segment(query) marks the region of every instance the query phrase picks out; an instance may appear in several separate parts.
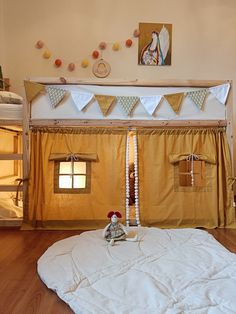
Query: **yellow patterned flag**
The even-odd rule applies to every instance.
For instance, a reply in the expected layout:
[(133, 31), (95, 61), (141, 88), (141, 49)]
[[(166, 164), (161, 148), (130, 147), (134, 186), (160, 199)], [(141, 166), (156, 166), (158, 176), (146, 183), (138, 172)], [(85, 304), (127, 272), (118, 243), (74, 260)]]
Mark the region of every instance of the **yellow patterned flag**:
[(102, 112), (104, 116), (106, 116), (111, 106), (115, 100), (116, 98), (115, 96), (99, 95), (95, 95), (95, 99), (96, 99)]
[(25, 90), (26, 94), (26, 98), (28, 102), (30, 102), (41, 92), (45, 90), (44, 85), (37, 83), (29, 81), (24, 81)]
[(164, 95), (164, 97), (172, 108), (175, 113), (178, 114), (180, 110), (181, 105), (184, 95), (184, 93), (176, 93), (174, 94)]

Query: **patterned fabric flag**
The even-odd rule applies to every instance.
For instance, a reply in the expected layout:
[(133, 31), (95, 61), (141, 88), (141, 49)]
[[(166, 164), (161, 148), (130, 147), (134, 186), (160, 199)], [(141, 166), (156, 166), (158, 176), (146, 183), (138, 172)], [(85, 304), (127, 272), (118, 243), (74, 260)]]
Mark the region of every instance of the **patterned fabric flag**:
[(178, 114), (180, 110), (181, 105), (184, 95), (184, 93), (176, 93), (174, 94), (164, 95), (164, 97), (172, 108), (175, 113)]
[(80, 112), (92, 99), (94, 95), (95, 94), (89, 93), (82, 93), (78, 91), (71, 91), (71, 96), (75, 105)]
[(130, 115), (134, 107), (139, 100), (139, 97), (133, 96), (118, 96), (116, 97), (118, 102), (121, 106), (124, 112), (128, 115)]
[(54, 108), (61, 102), (65, 95), (66, 95), (67, 91), (63, 89), (49, 86), (46, 86), (46, 90), (49, 96), (49, 99), (52, 106)]
[(228, 95), (230, 87), (230, 84), (228, 83), (226, 84), (224, 84), (217, 86), (209, 88), (209, 90), (219, 101), (220, 102), (225, 105)]
[(99, 95), (95, 95), (95, 98), (97, 101), (104, 116), (106, 116), (111, 106), (115, 100), (116, 98), (115, 96)]
[(144, 107), (147, 112), (151, 115), (152, 115), (161, 101), (162, 97), (161, 95), (156, 95), (158, 96), (142, 96), (140, 97), (140, 101)]
[(206, 97), (208, 93), (208, 89), (200, 89), (202, 90), (191, 91), (186, 93), (186, 96), (192, 100), (198, 107), (201, 111)]
[(44, 85), (37, 83), (29, 81), (24, 81), (25, 90), (26, 94), (26, 98), (28, 102), (31, 102), (39, 93), (44, 91), (45, 89)]

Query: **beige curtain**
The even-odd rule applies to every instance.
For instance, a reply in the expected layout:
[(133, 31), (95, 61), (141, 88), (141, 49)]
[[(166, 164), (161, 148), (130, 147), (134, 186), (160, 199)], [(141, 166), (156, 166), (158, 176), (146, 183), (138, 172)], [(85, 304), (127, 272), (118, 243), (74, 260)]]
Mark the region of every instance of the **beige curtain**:
[[(107, 213), (111, 210), (120, 210), (125, 218), (125, 154), (126, 130), (110, 130), (107, 128), (68, 128), (66, 129), (37, 129), (32, 131), (31, 136), (31, 155), (30, 168), (29, 191), (29, 211), (28, 224), (34, 227), (55, 228), (74, 228), (87, 229), (103, 227), (107, 222)], [(90, 156), (97, 156), (91, 160), (91, 193), (87, 194), (54, 194), (54, 163), (52, 156), (60, 156), (60, 154), (72, 154), (79, 153)]]
[[(235, 215), (233, 206), (233, 193), (231, 183), (231, 165), (230, 154), (225, 131), (223, 128), (210, 129), (205, 128), (201, 129), (174, 129), (138, 130), (139, 177), (140, 187), (140, 217), (142, 225), (154, 226), (171, 228), (180, 227), (204, 227), (208, 228), (223, 227), (236, 227), (235, 220)], [(178, 164), (174, 162), (178, 155), (181, 161), (185, 155), (194, 154), (201, 156), (200, 160), (205, 160), (206, 166), (206, 181), (204, 187), (180, 187), (178, 179)]]

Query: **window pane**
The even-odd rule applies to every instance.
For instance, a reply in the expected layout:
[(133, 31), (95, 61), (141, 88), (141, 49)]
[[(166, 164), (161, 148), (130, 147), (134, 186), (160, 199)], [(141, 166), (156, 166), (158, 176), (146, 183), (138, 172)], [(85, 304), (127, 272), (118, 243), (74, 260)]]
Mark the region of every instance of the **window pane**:
[(86, 174), (86, 162), (74, 162), (74, 173), (77, 174)]
[(59, 174), (68, 174), (72, 173), (72, 168), (71, 170), (72, 163), (70, 162), (60, 162)]
[(75, 175), (74, 178), (74, 188), (85, 188), (86, 186), (86, 176), (84, 175)]
[(72, 188), (72, 176), (66, 175), (60, 175), (59, 178), (59, 188)]

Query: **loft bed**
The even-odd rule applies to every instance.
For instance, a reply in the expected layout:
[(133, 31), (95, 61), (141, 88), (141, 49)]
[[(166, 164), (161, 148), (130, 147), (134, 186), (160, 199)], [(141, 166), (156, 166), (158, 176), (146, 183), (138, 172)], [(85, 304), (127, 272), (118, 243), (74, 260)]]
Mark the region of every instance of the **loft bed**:
[(9, 91), (9, 80), (5, 79), (4, 90), (0, 92), (0, 163), (1, 167), (0, 182), (0, 227), (17, 227), (21, 225), (23, 216), (23, 205), (22, 203), (23, 197), (22, 193), (23, 189), (21, 179), (23, 175), (22, 170), (23, 157), (22, 148), (23, 108), (23, 98), (16, 94)]
[[(32, 144), (36, 137), (45, 133), (52, 133), (54, 138), (67, 132), (72, 134), (84, 132), (93, 135), (100, 133), (109, 134), (116, 133), (127, 137), (128, 132), (136, 132), (139, 144), (145, 146), (144, 135), (148, 133), (153, 135), (164, 130), (182, 130), (194, 132), (200, 131), (202, 135), (201, 142), (208, 131), (213, 129), (215, 134), (222, 133), (226, 134), (232, 160), (233, 160), (232, 104), (232, 92), (230, 88), (227, 99), (227, 103), (223, 106), (210, 93), (204, 105), (204, 110), (198, 110), (189, 99), (184, 99), (180, 112), (177, 116), (164, 100), (153, 115), (149, 115), (139, 102), (130, 116), (126, 116), (118, 106), (113, 105), (109, 113), (104, 117), (97, 102), (93, 100), (84, 110), (77, 110), (70, 96), (73, 91), (103, 95), (124, 96), (129, 96), (133, 95), (138, 97), (150, 95), (179, 93), (214, 87), (224, 84), (232, 84), (228, 81), (161, 81), (153, 83), (135, 81), (129, 82), (99, 82), (70, 79), (65, 80), (55, 79), (36, 78), (29, 81), (48, 87), (62, 88), (67, 91), (67, 95), (59, 105), (53, 108), (49, 100), (47, 93), (41, 94), (26, 106), (24, 110), (24, 132), (25, 136), (24, 143), (24, 178), (28, 178), (30, 166), (34, 169), (38, 167), (36, 163), (37, 152)], [(83, 197), (74, 195), (70, 197), (67, 195), (61, 196), (53, 192), (53, 169), (51, 155), (47, 152), (47, 163), (49, 172), (51, 176), (47, 182), (41, 182), (42, 192), (37, 201), (29, 187), (29, 199), (25, 201), (24, 214), (24, 222), (36, 228), (78, 228), (83, 229), (98, 228), (106, 222), (105, 210), (101, 215), (102, 219), (98, 217), (94, 203), (101, 202), (96, 193), (89, 199), (91, 210), (90, 215), (94, 223), (86, 216), (86, 206), (80, 210), (74, 208), (75, 202), (70, 200)], [(128, 208), (125, 199), (127, 199), (127, 183), (120, 189), (122, 194), (122, 201), (113, 200), (103, 208), (119, 207), (128, 225), (134, 219), (136, 224), (141, 224), (152, 226), (169, 227), (166, 217), (156, 218), (152, 212), (167, 211), (166, 216), (170, 215), (172, 220), (171, 227), (191, 226), (187, 220), (183, 225), (174, 214), (175, 210), (172, 206), (174, 199), (173, 195), (177, 195), (177, 203), (181, 203), (184, 194), (188, 199), (191, 193), (185, 194), (185, 188), (176, 189), (176, 156), (172, 156), (174, 152), (168, 151), (169, 179), (173, 181), (173, 188), (169, 187), (168, 194), (171, 209), (169, 213), (166, 207), (152, 199), (153, 204), (149, 205), (143, 191), (135, 191), (139, 196), (138, 205), (134, 208)], [(215, 204), (215, 209), (222, 206), (223, 210), (219, 217), (213, 217), (214, 223), (206, 225), (204, 221), (211, 220), (214, 213), (210, 211), (209, 216), (203, 216), (202, 222), (197, 222), (195, 226), (216, 227), (235, 227), (235, 221), (232, 196), (233, 192), (229, 187), (233, 180), (231, 169), (227, 173), (227, 199), (224, 199), (222, 204)], [(197, 194), (200, 202), (205, 198), (204, 193), (214, 190), (213, 184), (217, 184), (221, 175), (217, 171), (217, 157), (207, 155), (207, 146), (204, 147), (204, 157), (207, 164), (206, 169), (206, 181), (209, 182), (212, 169), (216, 176), (214, 182), (204, 189), (200, 188), (201, 192), (192, 194), (192, 200)], [(152, 177), (147, 167), (143, 167), (142, 162), (138, 160), (141, 173), (139, 179), (142, 186), (148, 190), (147, 178), (143, 179), (147, 173)], [(39, 170), (31, 170), (30, 180), (35, 183), (36, 177), (46, 174)], [(189, 201), (195, 217), (190, 216), (189, 220), (197, 219), (200, 221), (196, 205)], [(225, 207), (230, 208), (230, 217), (228, 223), (223, 219)], [(200, 156), (199, 146), (187, 151), (191, 155), (197, 152)], [(126, 139), (120, 139), (120, 145), (124, 148), (121, 153), (125, 152)], [(63, 212), (70, 212), (70, 216), (65, 218), (58, 218), (58, 214), (63, 216)], [(65, 206), (61, 206), (63, 197), (69, 200)], [(42, 187), (51, 184), (48, 189), (54, 196), (48, 194), (47, 189)], [(67, 147), (59, 152), (68, 155)], [(226, 162), (229, 167), (230, 156), (226, 155)], [(125, 163), (125, 156), (120, 162), (122, 168)], [(46, 202), (53, 197), (52, 206)], [(39, 207), (44, 207), (45, 211), (38, 212)], [(125, 177), (125, 169), (121, 168), (121, 173)], [(145, 206), (150, 208), (147, 215), (145, 211)], [(142, 160), (146, 158), (140, 149)], [(190, 169), (184, 169), (181, 171), (190, 173)], [(207, 206), (209, 209), (211, 201), (207, 200)], [(185, 208), (182, 214), (188, 216)], [(52, 141), (50, 151), (54, 150)], [(72, 153), (78, 153), (74, 147)], [(98, 164), (93, 163), (95, 169)], [(153, 158), (151, 163), (156, 164)], [(204, 215), (204, 209), (200, 212)], [(110, 160), (111, 165), (114, 160)]]

